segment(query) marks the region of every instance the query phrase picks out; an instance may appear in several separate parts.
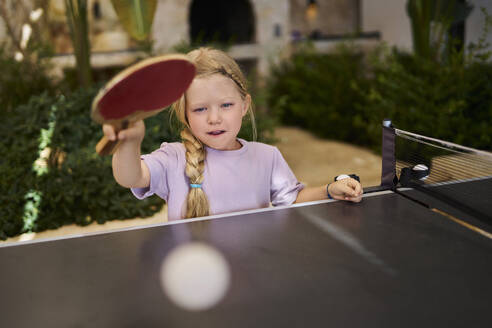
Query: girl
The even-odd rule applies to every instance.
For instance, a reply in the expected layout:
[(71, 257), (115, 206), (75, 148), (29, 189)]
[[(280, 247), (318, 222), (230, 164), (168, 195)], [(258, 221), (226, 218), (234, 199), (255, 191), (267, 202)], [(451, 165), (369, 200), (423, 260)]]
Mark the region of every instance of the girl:
[(325, 199), (329, 197), (357, 202), (361, 200), (362, 188), (356, 180), (348, 178), (324, 186), (308, 188), (299, 183), (276, 147), (256, 142), (249, 142), (237, 138), (244, 115), (249, 114), (254, 123), (250, 97), (246, 88), (246, 81), (236, 62), (223, 51), (207, 48), (200, 48), (187, 54), (198, 69), (195, 78), (185, 94), (171, 108), (184, 126), (181, 133), (182, 143), (163, 143), (160, 148), (148, 155), (140, 156), (140, 146), (144, 137), (145, 129), (143, 121), (136, 122), (127, 129), (119, 132), (117, 136), (110, 125), (103, 126), (104, 133), (111, 140), (119, 139), (123, 141), (115, 153), (112, 160), (114, 178), (119, 184), (132, 190), (135, 196), (140, 199), (156, 194), (168, 202), (168, 220), (197, 217), (263, 207), (283, 205), (289, 205), (293, 203)]

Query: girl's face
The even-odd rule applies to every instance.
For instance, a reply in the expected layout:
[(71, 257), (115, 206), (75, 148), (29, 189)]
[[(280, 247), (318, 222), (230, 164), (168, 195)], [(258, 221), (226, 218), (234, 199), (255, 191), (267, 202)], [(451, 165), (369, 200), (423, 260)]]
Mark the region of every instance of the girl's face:
[(206, 77), (195, 78), (186, 92), (186, 116), (192, 132), (201, 142), (212, 148), (219, 150), (235, 150), (241, 148), (241, 144), (236, 139), (238, 133), (241, 127), (243, 117), (247, 112), (251, 99), (249, 95), (243, 100), (234, 81), (227, 77), (220, 74), (214, 74)]

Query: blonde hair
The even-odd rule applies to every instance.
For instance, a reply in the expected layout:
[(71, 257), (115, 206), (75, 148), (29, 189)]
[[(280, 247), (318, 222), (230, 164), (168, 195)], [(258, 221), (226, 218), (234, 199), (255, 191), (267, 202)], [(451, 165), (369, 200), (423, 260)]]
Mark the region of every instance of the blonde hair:
[[(235, 84), (238, 91), (244, 100), (248, 95), (246, 79), (238, 65), (229, 55), (222, 51), (216, 49), (206, 48), (199, 48), (186, 54), (196, 67), (196, 78), (206, 77), (215, 74), (221, 74), (231, 79)], [(186, 175), (189, 179), (190, 184), (202, 184), (203, 181), (204, 163), (206, 156), (206, 151), (204, 146), (201, 141), (196, 138), (191, 131), (186, 115), (186, 98), (184, 94), (181, 98), (172, 105), (172, 109), (175, 114), (184, 127), (181, 133), (181, 138), (186, 150), (186, 166), (185, 171)], [(187, 199), (186, 218), (205, 216), (209, 215), (210, 211), (208, 199), (202, 188), (190, 188)], [(251, 101), (248, 110), (253, 130), (253, 140), (256, 140), (256, 129), (253, 111)]]

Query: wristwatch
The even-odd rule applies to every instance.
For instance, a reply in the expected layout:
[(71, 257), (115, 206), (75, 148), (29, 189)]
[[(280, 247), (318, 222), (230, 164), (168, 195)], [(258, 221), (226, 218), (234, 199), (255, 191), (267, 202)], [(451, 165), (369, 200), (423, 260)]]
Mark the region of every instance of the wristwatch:
[(360, 182), (360, 178), (356, 174), (352, 174), (346, 175), (348, 174), (341, 174), (343, 175), (339, 175), (334, 178), (334, 181), (337, 181), (348, 178), (352, 178), (358, 181), (359, 182)]
[[(359, 182), (360, 184), (360, 178), (356, 174), (352, 174), (346, 175), (348, 174), (341, 174), (343, 175), (339, 175), (334, 178), (334, 181), (337, 181), (348, 178), (352, 178)], [(328, 184), (326, 188), (326, 192), (328, 199), (333, 199), (329, 192), (329, 188), (330, 184)]]

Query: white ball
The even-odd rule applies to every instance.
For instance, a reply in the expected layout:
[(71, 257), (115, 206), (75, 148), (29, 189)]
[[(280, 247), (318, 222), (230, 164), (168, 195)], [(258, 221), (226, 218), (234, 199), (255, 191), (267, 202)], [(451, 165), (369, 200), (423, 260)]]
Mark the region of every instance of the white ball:
[(230, 270), (227, 262), (221, 253), (212, 247), (202, 243), (196, 242), (192, 242), (177, 247), (172, 250), (164, 260), (161, 266), (160, 275), (162, 288), (171, 301), (180, 307), (190, 311), (200, 311), (209, 309), (216, 305), (224, 296), (228, 289), (230, 282)]

